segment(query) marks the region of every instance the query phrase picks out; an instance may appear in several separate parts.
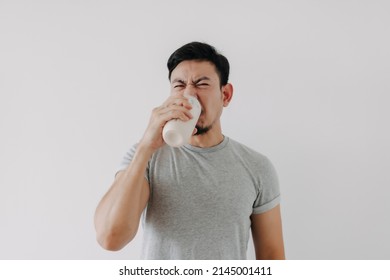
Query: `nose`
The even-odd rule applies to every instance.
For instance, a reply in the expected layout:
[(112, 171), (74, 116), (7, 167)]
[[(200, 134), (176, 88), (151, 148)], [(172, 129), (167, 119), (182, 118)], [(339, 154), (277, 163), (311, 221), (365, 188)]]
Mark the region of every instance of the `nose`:
[(183, 94), (185, 96), (192, 96), (197, 98), (197, 94), (196, 87), (192, 85), (190, 85), (186, 86), (186, 87)]

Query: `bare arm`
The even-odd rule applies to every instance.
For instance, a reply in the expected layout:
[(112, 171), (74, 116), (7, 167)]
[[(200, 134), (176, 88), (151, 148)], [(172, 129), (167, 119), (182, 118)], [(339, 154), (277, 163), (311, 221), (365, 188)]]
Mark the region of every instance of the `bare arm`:
[(139, 223), (140, 217), (148, 201), (150, 192), (148, 182), (144, 176), (147, 164), (151, 154), (147, 152), (140, 146), (137, 150), (131, 163), (127, 169), (118, 173), (111, 187), (102, 199), (97, 208), (95, 214), (95, 226), (97, 234), (97, 240), (102, 247), (108, 250), (118, 250), (122, 248), (133, 239), (137, 232)]
[(251, 226), (253, 241), (255, 247), (256, 259), (263, 259), (270, 260), (285, 259), (284, 246), (282, 230), (282, 226), (280, 210), (280, 206), (279, 205), (264, 213), (260, 214), (253, 214), (251, 217)]
[(138, 146), (131, 162), (126, 170), (118, 172), (112, 185), (98, 205), (96, 210), (94, 219), (98, 242), (104, 248), (108, 250), (118, 250), (122, 248), (133, 239), (137, 232), (141, 215), (146, 206), (149, 199), (150, 191), (148, 183), (144, 176), (148, 162), (155, 151), (165, 144), (162, 138), (162, 130), (167, 121), (177, 118), (185, 121), (191, 118), (190, 110), (191, 106), (187, 99), (179, 95), (172, 95), (167, 99), (163, 105), (154, 109), (148, 126), (143, 137)]

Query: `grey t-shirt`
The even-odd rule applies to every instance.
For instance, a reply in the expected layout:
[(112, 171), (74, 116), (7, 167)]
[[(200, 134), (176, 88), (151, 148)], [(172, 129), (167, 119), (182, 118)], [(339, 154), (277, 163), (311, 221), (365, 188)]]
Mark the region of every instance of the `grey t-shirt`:
[[(223, 142), (211, 148), (202, 148), (186, 145), (180, 148), (173, 148), (166, 145), (155, 152), (149, 162), (145, 175), (150, 185), (151, 195), (147, 206), (142, 216), (144, 231), (142, 258), (147, 259), (246, 259), (247, 249), (251, 222), (250, 216), (268, 211), (280, 203), (280, 195), (277, 177), (274, 167), (268, 158), (249, 148), (225, 136)], [(126, 154), (118, 170), (124, 170), (129, 164), (135, 152), (136, 144)]]

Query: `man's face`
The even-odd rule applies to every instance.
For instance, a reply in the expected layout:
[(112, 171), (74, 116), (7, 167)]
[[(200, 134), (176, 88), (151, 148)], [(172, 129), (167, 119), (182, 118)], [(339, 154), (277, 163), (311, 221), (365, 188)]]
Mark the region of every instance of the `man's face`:
[(184, 61), (178, 64), (176, 68), (172, 71), (171, 78), (171, 94), (179, 93), (182, 94), (196, 96), (201, 104), (202, 110), (199, 120), (196, 126), (199, 134), (205, 133), (216, 125), (220, 125), (219, 121), (223, 107), (228, 105), (224, 103), (223, 87), (220, 87), (220, 80), (215, 67), (213, 64), (207, 61), (202, 61), (190, 60), (188, 61)]

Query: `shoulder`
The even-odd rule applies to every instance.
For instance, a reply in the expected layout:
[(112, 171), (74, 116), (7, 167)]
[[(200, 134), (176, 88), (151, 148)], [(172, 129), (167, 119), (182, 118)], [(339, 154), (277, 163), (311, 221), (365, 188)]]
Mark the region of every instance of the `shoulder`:
[(233, 139), (229, 138), (229, 146), (232, 152), (236, 154), (237, 157), (244, 161), (247, 161), (254, 164), (259, 165), (265, 165), (272, 164), (268, 157), (254, 149), (247, 146)]
[(277, 173), (273, 164), (269, 158), (265, 155), (247, 146), (232, 139), (229, 139), (229, 145), (237, 163), (237, 161), (244, 165), (247, 170), (252, 174), (253, 178), (258, 178), (262, 186), (264, 183), (272, 181), (273, 183), (277, 183)]

